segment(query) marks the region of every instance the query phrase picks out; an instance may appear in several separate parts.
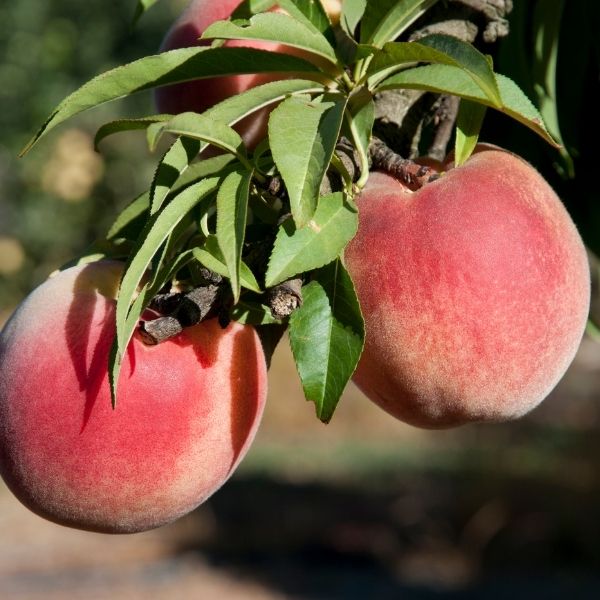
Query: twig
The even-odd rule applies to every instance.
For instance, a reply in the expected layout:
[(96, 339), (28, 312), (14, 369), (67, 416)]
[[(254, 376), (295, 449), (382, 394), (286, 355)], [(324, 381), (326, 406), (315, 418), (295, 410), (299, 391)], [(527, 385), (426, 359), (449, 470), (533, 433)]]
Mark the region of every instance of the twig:
[(140, 322), (139, 331), (142, 340), (148, 345), (155, 345), (169, 339), (182, 332), (184, 328), (198, 324), (210, 314), (215, 306), (221, 286), (210, 284), (210, 285), (198, 287), (184, 294), (176, 294), (168, 301), (176, 305), (171, 313), (153, 320)]
[(424, 185), (438, 178), (439, 174), (432, 168), (424, 165), (421, 165), (409, 159), (405, 159), (393, 151), (383, 142), (377, 138), (373, 138), (369, 148), (374, 170), (381, 170), (398, 179), (404, 183), (412, 189), (418, 189)]
[(280, 319), (290, 316), (302, 303), (302, 295), (301, 291), (302, 285), (302, 281), (299, 277), (284, 282), (267, 290), (265, 297), (268, 305), (274, 318)]
[(512, 11), (513, 5), (513, 0), (451, 0), (451, 2), (461, 4), (482, 15), (486, 19), (486, 24), (482, 35), (483, 39), (486, 43), (492, 43), (509, 34), (509, 23), (505, 17)]

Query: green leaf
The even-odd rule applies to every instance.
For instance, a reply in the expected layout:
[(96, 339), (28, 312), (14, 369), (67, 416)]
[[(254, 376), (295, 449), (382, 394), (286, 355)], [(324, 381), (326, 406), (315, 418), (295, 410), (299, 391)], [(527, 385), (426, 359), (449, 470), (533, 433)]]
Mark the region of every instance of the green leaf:
[(556, 0), (549, 5), (540, 3), (535, 6), (534, 17), (535, 51), (533, 58), (533, 67), (532, 72), (535, 83), (534, 87), (540, 111), (549, 129), (556, 139), (560, 139), (560, 133), (556, 105), (556, 70), (558, 53), (560, 26), (565, 4), (564, 0)]
[(92, 79), (61, 102), (51, 114), (41, 128), (22, 150), (21, 155), (29, 151), (38, 140), (52, 129), (69, 118), (79, 113), (102, 104), (137, 92), (175, 83), (224, 75), (270, 72), (288, 72), (301, 73), (307, 78), (319, 81), (327, 80), (315, 65), (301, 58), (287, 54), (270, 52), (251, 48), (207, 47), (193, 47), (173, 50), (157, 55), (148, 56), (123, 66), (118, 67)]
[[(146, 282), (135, 299), (122, 326), (123, 339), (127, 340), (125, 347), (126, 348), (138, 324), (140, 317), (152, 299), (165, 284), (182, 268), (193, 258), (191, 251), (186, 251), (178, 256), (171, 264), (164, 266), (154, 277), (152, 282)], [(117, 401), (117, 386), (122, 362), (123, 352), (119, 346), (119, 337), (118, 332), (113, 341), (109, 357), (109, 365), (108, 370), (112, 404), (114, 409)]]
[[(113, 341), (109, 355), (108, 375), (111, 394), (111, 401), (113, 409), (117, 406), (117, 391), (120, 372), (124, 350), (119, 350), (119, 338), (117, 334)], [(143, 307), (148, 297), (146, 292), (147, 287), (140, 291), (140, 293), (136, 298), (131, 309), (131, 315), (124, 318), (121, 324), (121, 335), (126, 341), (125, 350), (138, 324), (139, 315), (143, 312)]]
[(215, 177), (206, 179), (188, 187), (174, 197), (168, 205), (150, 220), (141, 235), (136, 250), (132, 254), (121, 282), (116, 309), (118, 353), (121, 357), (129, 341), (127, 318), (138, 287), (143, 278), (152, 259), (171, 233), (188, 212), (202, 200), (217, 190), (220, 179)]
[(157, 166), (151, 186), (150, 191), (150, 214), (154, 215), (160, 210), (164, 202), (175, 183), (190, 165), (190, 164), (197, 156), (202, 146), (200, 141), (188, 138), (178, 138), (167, 151)]
[[(145, 192), (133, 200), (117, 217), (106, 234), (106, 241), (117, 243), (122, 237), (129, 241), (137, 240), (149, 217), (150, 193)], [(193, 164), (184, 176), (180, 177), (170, 191), (170, 195), (166, 197), (167, 201), (185, 188), (205, 178), (218, 174), (222, 176), (227, 173), (228, 169), (234, 168), (231, 164), (233, 157), (229, 155), (221, 155)], [(103, 240), (94, 244), (104, 244)]]
[[(224, 277), (229, 277), (229, 271), (218, 242), (217, 237), (213, 235), (209, 235), (206, 239), (202, 247), (193, 249), (194, 258), (205, 267), (218, 274)], [(241, 260), (240, 267), (240, 283), (242, 287), (257, 293), (261, 292), (260, 286), (250, 268)]]
[(346, 113), (346, 125), (349, 132), (349, 136), (354, 143), (359, 159), (361, 175), (357, 183), (361, 188), (368, 178), (369, 166), (368, 149), (372, 134), (372, 130), (375, 118), (375, 106), (372, 94), (366, 88), (362, 87), (358, 92), (350, 96), (349, 103), (349, 109)]
[(204, 178), (218, 174), (222, 175), (232, 168), (231, 162), (235, 159), (233, 155), (225, 154), (200, 161), (191, 163), (197, 155), (198, 141), (183, 138), (176, 141), (161, 159), (154, 176), (149, 194), (152, 199), (152, 209), (151, 214), (155, 214), (172, 196), (186, 187)]
[(315, 403), (318, 418), (326, 423), (330, 421), (344, 388), (354, 372), (364, 345), (364, 325), (354, 287), (349, 275), (339, 259), (318, 272), (314, 280), (303, 288), (303, 305), (291, 315), (289, 325), (289, 339), (306, 398)]
[(159, 1), (157, 0), (137, 0), (137, 4), (133, 18), (133, 24), (135, 24), (144, 13), (155, 4)]
[(358, 226), (358, 215), (355, 205), (346, 199), (340, 191), (322, 197), (312, 220), (304, 227), (298, 230), (291, 219), (287, 219), (279, 228), (270, 259), (266, 275), (266, 286), (271, 287), (290, 278), (295, 275), (321, 267), (335, 259), (356, 233)]
[(487, 108), (485, 105), (473, 102), (465, 99), (461, 99), (456, 124), (455, 155), (455, 166), (459, 166), (465, 162), (469, 158), (476, 146), (483, 121)]
[(365, 13), (367, 3), (366, 0), (343, 0), (342, 11), (340, 22), (342, 28), (350, 37), (354, 37), (354, 33), (358, 24)]
[(486, 96), (493, 106), (501, 106), (501, 99), (495, 75), (486, 56), (481, 53), (471, 45), (451, 36), (435, 34), (422, 38), (417, 42), (391, 42), (386, 44), (381, 51), (375, 54), (367, 71), (367, 76), (374, 82), (408, 64), (418, 62), (427, 62), (452, 66), (459, 68), (469, 75)]
[(166, 133), (206, 142), (237, 156), (241, 160), (245, 160), (246, 152), (244, 144), (240, 135), (224, 121), (216, 119), (209, 115), (192, 112), (185, 112), (172, 117), (169, 121), (159, 124), (155, 132), (157, 138)]
[(278, 3), (279, 7), (283, 9), (293, 17), (310, 28), (318, 32), (324, 36), (332, 47), (335, 47), (336, 41), (335, 36), (330, 19), (320, 0), (280, 0)]
[[(139, 224), (142, 219), (146, 220), (149, 207), (149, 193), (147, 192), (140, 195), (131, 202), (117, 217), (109, 229), (106, 235), (106, 240), (112, 240), (121, 237), (129, 237), (129, 239), (135, 239), (141, 230)], [(134, 231), (134, 235), (128, 234), (132, 227)]]
[(338, 67), (336, 54), (331, 45), (321, 32), (285, 14), (270, 12), (255, 15), (245, 22), (218, 21), (207, 27), (203, 34), (201, 39), (229, 39), (256, 40), (274, 42), (301, 49), (321, 57), (336, 67)]
[(188, 232), (193, 221), (191, 211), (182, 216), (183, 217), (171, 231), (162, 245), (154, 255), (151, 262), (151, 267), (150, 288), (159, 290), (160, 286), (158, 282), (163, 275), (166, 267), (174, 255), (176, 255), (176, 250), (181, 244), (182, 237)]
[(196, 183), (201, 179), (217, 175), (222, 176), (239, 165), (231, 154), (221, 154), (210, 158), (203, 158), (202, 160), (192, 163), (185, 172), (177, 180), (170, 193), (173, 194), (194, 183)]
[(231, 20), (242, 19), (249, 19), (254, 15), (259, 13), (268, 11), (277, 4), (277, 0), (245, 0), (238, 5), (231, 15)]
[(372, 94), (365, 88), (360, 88), (357, 93), (351, 95), (349, 100), (348, 109), (348, 114), (351, 120), (352, 138), (362, 148), (367, 149), (371, 138), (373, 125), (375, 118), (375, 107)]
[(125, 260), (129, 255), (133, 248), (133, 243), (129, 240), (122, 238), (111, 240), (99, 240), (94, 242), (82, 253), (77, 257), (60, 266), (58, 270), (64, 270), (74, 266), (79, 266), (106, 259), (115, 260)]
[(361, 42), (380, 47), (387, 42), (395, 40), (439, 0), (378, 0), (370, 5), (361, 24)]
[(217, 194), (217, 216), (216, 233), (219, 246), (226, 264), (234, 298), (234, 302), (238, 301), (240, 293), (240, 267), (247, 219), (249, 190), (253, 172), (240, 169), (228, 175), (221, 185)]
[(501, 106), (494, 105), (469, 75), (459, 68), (446, 65), (429, 65), (406, 70), (387, 79), (379, 86), (378, 91), (401, 88), (412, 89), (419, 89), (442, 93), (452, 94), (496, 109), (517, 120), (535, 132), (555, 147), (558, 146), (546, 129), (541, 115), (527, 97), (513, 81), (506, 77), (499, 74), (496, 75), (501, 97)]
[(116, 133), (128, 131), (142, 130), (147, 129), (151, 124), (168, 121), (173, 115), (163, 114), (134, 119), (120, 119), (112, 121), (101, 126), (98, 130), (94, 139), (94, 146), (96, 151), (101, 141), (107, 137)]
[(203, 113), (211, 118), (223, 121), (229, 124), (233, 125), (254, 112), (266, 106), (273, 104), (293, 95), (323, 93), (325, 89), (323, 85), (310, 80), (300, 79), (288, 79), (260, 85), (222, 101)]
[(574, 166), (573, 159), (565, 148), (560, 128), (558, 113), (557, 98), (556, 72), (558, 60), (558, 52), (561, 26), (565, 4), (565, 0), (557, 0), (551, 3), (537, 3), (534, 13), (534, 52), (532, 70), (534, 88), (540, 113), (551, 135), (561, 145), (560, 152), (563, 162), (570, 177), (574, 177)]
[(290, 199), (291, 211), (297, 226), (302, 227), (312, 218), (317, 207), (319, 190), (338, 140), (346, 102), (345, 98), (336, 102), (312, 102), (305, 99), (292, 97), (281, 103), (271, 114), (269, 121), (269, 138), (274, 161), (284, 181)]
[(230, 317), (239, 323), (252, 325), (256, 326), (261, 325), (278, 324), (282, 322), (273, 317), (269, 308), (262, 304), (255, 302), (240, 301), (230, 310)]

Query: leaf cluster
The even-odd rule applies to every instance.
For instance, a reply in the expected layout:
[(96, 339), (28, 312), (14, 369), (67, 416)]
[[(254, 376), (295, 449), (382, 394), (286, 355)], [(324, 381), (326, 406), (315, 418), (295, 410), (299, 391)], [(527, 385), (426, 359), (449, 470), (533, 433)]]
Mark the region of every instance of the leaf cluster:
[[(375, 115), (374, 96), (389, 89), (419, 89), (461, 97), (456, 147), (458, 163), (465, 161), (475, 146), (486, 106), (508, 114), (554, 144), (537, 110), (512, 81), (494, 72), (490, 59), (472, 46), (450, 36), (430, 35), (413, 42), (397, 41), (437, 0), (345, 0), (339, 25), (333, 25), (319, 0), (278, 0), (288, 14), (266, 12), (275, 3), (268, 0), (244, 0), (231, 20), (215, 22), (202, 34), (212, 45), (174, 50), (145, 57), (96, 77), (71, 94), (55, 109), (23, 152), (62, 122), (87, 109), (141, 91), (181, 82), (250, 73), (289, 73), (289, 78), (260, 85), (219, 103), (202, 114), (152, 115), (107, 123), (98, 129), (96, 145), (111, 134), (143, 129), (152, 150), (163, 137), (173, 141), (158, 163), (148, 191), (136, 199), (119, 215), (105, 237), (81, 261), (109, 257), (127, 261), (116, 308), (116, 332), (109, 369), (114, 401), (122, 356), (146, 308), (160, 291), (200, 285), (199, 269), (207, 269), (222, 276), (227, 283), (221, 301), (220, 317), (264, 327), (287, 325), (292, 348), (307, 399), (314, 401), (319, 419), (329, 421), (362, 353), (365, 333), (358, 299), (343, 260), (344, 249), (358, 229), (358, 215), (354, 200), (369, 179), (369, 147)], [(287, 320), (276, 319), (265, 302), (269, 291), (293, 278), (301, 278), (303, 303)], [(271, 107), (267, 137), (251, 151), (233, 126), (265, 107)], [(223, 46), (222, 41), (235, 39), (275, 42), (302, 50), (302, 56), (249, 48)], [(352, 178), (335, 151), (342, 136), (351, 142), (359, 163), (358, 174)], [(322, 183), (331, 174), (340, 184), (335, 192), (322, 194)], [(157, 0), (138, 3), (137, 17)], [(205, 159), (209, 146), (223, 154)], [(276, 179), (283, 184), (276, 193), (271, 185)]]

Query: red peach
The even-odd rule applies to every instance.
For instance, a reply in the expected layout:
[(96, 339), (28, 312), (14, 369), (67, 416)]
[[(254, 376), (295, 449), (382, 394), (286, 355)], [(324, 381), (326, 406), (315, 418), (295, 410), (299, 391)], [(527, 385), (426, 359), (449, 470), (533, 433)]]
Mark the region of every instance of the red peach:
[(499, 149), (482, 147), (462, 166), (448, 171), (414, 193), (397, 180), (383, 173), (373, 173), (358, 200), (360, 222), (358, 233), (345, 252), (346, 263), (355, 283), (366, 323), (366, 346), (353, 379), (368, 397), (397, 418), (414, 425), (429, 428), (447, 427), (474, 421), (499, 421), (519, 417), (540, 403), (559, 381), (575, 354), (583, 334), (589, 308), (590, 278), (584, 245), (562, 203), (542, 177), (526, 161)]
[(118, 390), (118, 405), (112, 410), (107, 374), (108, 355), (114, 334), (114, 299), (122, 269), (120, 262), (101, 262), (68, 269), (47, 280), (22, 302), (0, 335), (0, 473), (17, 498), (37, 514), (60, 524), (98, 532), (123, 533), (143, 531), (171, 522), (201, 504), (226, 481), (247, 452), (257, 430), (266, 397), (266, 365), (259, 338), (252, 327), (233, 324), (223, 330), (214, 319), (189, 328), (173, 339), (156, 346), (145, 346), (135, 334), (124, 358)]

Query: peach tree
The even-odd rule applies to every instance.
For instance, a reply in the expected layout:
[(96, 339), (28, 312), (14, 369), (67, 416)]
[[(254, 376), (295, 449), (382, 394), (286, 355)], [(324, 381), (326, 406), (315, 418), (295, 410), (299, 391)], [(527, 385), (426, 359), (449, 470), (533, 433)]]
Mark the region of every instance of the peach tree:
[[(375, 99), (387, 90), (422, 90), (461, 100), (456, 116), (456, 166), (465, 162), (475, 147), (485, 110), (490, 108), (507, 114), (555, 145), (537, 109), (511, 80), (494, 72), (490, 57), (456, 37), (414, 28), (437, 3), (431, 0), (344, 1), (340, 24), (334, 27), (320, 2), (283, 0), (278, 3), (288, 14), (266, 12), (274, 1), (243, 1), (230, 20), (214, 22), (202, 35), (212, 45), (177, 49), (144, 58), (100, 75), (63, 100), (23, 152), (56, 126), (80, 112), (133, 93), (183, 82), (252, 73), (274, 73), (283, 77), (226, 99), (201, 114), (151, 115), (106, 123), (97, 132), (96, 144), (109, 135), (132, 130), (145, 130), (150, 148), (169, 135), (176, 139), (160, 160), (149, 189), (120, 214), (109, 231), (80, 262), (112, 257), (128, 261), (118, 297), (116, 316), (117, 331), (109, 371), (114, 390), (125, 348), (137, 328), (149, 343), (159, 343), (192, 322), (216, 315), (224, 322), (230, 319), (260, 327), (267, 336), (287, 327), (306, 397), (315, 403), (320, 420), (328, 421), (361, 356), (365, 332), (358, 299), (342, 258), (345, 247), (357, 233), (359, 217), (354, 200), (367, 183), (370, 171), (390, 161), (397, 176), (408, 182), (429, 171), (386, 146), (381, 159), (381, 141), (373, 135), (377, 109)], [(264, 107), (276, 105), (270, 114), (268, 134), (253, 151), (247, 148), (233, 126)], [(223, 40), (268, 41), (302, 50), (302, 56), (244, 47), (225, 47)], [(149, 323), (139, 322), (144, 309), (152, 304), (168, 312), (164, 318)], [(201, 157), (209, 145), (223, 152), (206, 160)], [(171, 295), (172, 281), (185, 291)], [(154, 3), (140, 2), (139, 12)], [(213, 279), (207, 285), (206, 269)]]
[[(27, 298), (0, 334), (0, 471), (17, 495), (39, 514), (68, 525), (102, 531), (139, 531), (171, 521), (203, 501), (228, 478), (253, 439), (265, 401), (266, 360), (286, 329), (303, 388), (322, 422), (330, 421), (346, 384), (353, 377), (369, 398), (400, 419), (421, 427), (444, 427), (479, 420), (516, 418), (537, 405), (559, 380), (575, 354), (586, 323), (591, 285), (584, 244), (558, 197), (535, 170), (515, 154), (477, 142), (487, 109), (503, 113), (558, 148), (540, 113), (512, 79), (495, 72), (492, 59), (473, 45), (481, 38), (488, 43), (507, 33), (508, 0), (346, 0), (342, 3), (307, 0), (243, 0), (228, 18), (200, 26), (201, 43), (147, 56), (93, 78), (59, 104), (22, 152), (26, 153), (55, 127), (81, 112), (131, 94), (161, 88), (172, 95), (192, 84), (197, 92), (249, 75), (254, 82), (198, 113), (194, 103), (177, 114), (153, 114), (112, 121), (99, 127), (95, 141), (134, 130), (145, 132), (150, 150), (165, 146), (147, 191), (127, 204), (103, 238)], [(245, 135), (253, 119), (268, 120), (266, 134), (251, 139)], [(163, 382), (177, 402), (168, 419), (163, 419)], [(81, 437), (93, 413), (99, 435)], [(157, 1), (139, 0), (137, 17)], [(62, 369), (63, 355), (70, 355), (75, 372)], [(36, 357), (37, 334), (43, 338), (43, 360)], [(142, 458), (147, 463), (140, 477), (131, 474)], [(152, 394), (136, 372), (153, 380)], [(82, 403), (84, 422), (78, 430)]]

